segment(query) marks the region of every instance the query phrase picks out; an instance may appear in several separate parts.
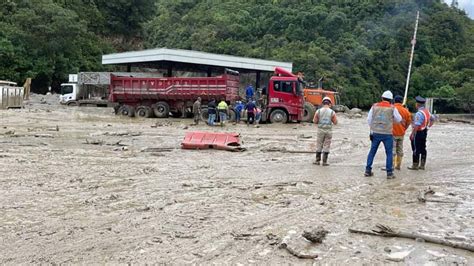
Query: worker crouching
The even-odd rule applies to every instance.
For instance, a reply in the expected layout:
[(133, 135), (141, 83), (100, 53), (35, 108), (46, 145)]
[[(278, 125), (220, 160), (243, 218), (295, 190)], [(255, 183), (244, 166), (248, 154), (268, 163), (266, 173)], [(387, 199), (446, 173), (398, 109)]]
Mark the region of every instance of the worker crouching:
[(332, 137), (332, 126), (337, 124), (337, 120), (335, 112), (330, 108), (331, 102), (330, 97), (324, 97), (323, 102), (322, 101), (323, 106), (316, 111), (312, 122), (318, 125), (317, 142), (316, 157), (316, 161), (313, 163), (320, 166), (321, 156), (323, 161), (322, 166), (327, 166), (329, 165), (327, 161), (330, 150), (330, 148)]

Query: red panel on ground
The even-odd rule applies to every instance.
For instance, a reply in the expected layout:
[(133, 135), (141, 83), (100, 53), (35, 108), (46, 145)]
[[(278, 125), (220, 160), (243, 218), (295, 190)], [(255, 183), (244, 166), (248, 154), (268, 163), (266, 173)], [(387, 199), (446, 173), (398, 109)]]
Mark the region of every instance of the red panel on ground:
[(183, 149), (213, 149), (233, 151), (244, 151), (245, 149), (241, 147), (240, 141), (238, 133), (225, 133), (203, 132), (187, 132), (183, 141), (181, 144)]

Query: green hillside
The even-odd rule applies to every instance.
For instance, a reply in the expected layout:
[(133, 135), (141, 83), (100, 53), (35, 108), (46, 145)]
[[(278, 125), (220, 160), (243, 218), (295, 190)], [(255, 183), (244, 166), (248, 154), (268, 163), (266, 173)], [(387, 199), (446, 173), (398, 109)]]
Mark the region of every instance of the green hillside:
[(315, 80), (325, 76), (325, 87), (337, 88), (342, 94), (343, 101), (350, 106), (366, 107), (379, 98), (382, 91), (388, 89), (401, 94), (404, 89), (416, 13), (419, 9), (421, 14), (410, 94), (417, 94), (459, 99), (446, 101), (447, 108), (472, 108), (474, 97), (474, 22), (461, 10), (444, 4), (439, 0), (379, 0), (357, 1), (333, 0), (236, 0), (232, 1), (204, 0), (200, 1), (184, 0), (169, 1), (161, 0), (135, 0), (131, 1), (81, 0), (76, 1), (60, 0), (13, 1), (5, 0), (0, 3), (0, 79), (8, 79), (21, 82), (28, 76), (34, 77), (34, 90), (43, 91), (48, 86), (56, 87), (70, 72), (103, 70), (100, 61), (102, 53), (160, 47), (189, 49), (242, 56), (289, 61), (294, 62), (294, 71), (304, 71), (308, 80)]

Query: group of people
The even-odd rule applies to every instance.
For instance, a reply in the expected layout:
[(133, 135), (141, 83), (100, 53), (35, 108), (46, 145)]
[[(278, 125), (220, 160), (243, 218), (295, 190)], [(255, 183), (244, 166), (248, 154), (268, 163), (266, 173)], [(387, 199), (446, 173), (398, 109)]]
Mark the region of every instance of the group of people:
[[(240, 123), (244, 111), (247, 115), (247, 125), (257, 123), (259, 123), (262, 114), (262, 110), (257, 106), (256, 102), (253, 97), (254, 95), (253, 86), (248, 86), (246, 90), (246, 95), (247, 103), (245, 104), (241, 101), (237, 101), (234, 108), (236, 117), (235, 118), (235, 123)], [(207, 104), (208, 115), (207, 124), (214, 127), (217, 118), (219, 118), (219, 122), (221, 126), (223, 126), (228, 117), (229, 111), (229, 106), (223, 98), (217, 103), (215, 99), (211, 99)], [(201, 104), (202, 100), (199, 96), (193, 105), (194, 124), (198, 126), (201, 116)]]
[[(398, 95), (394, 97), (391, 91), (385, 91), (382, 95), (382, 100), (372, 106), (368, 114), (367, 122), (370, 128), (370, 135), (371, 147), (368, 155), (364, 176), (373, 176), (372, 165), (380, 143), (383, 143), (386, 155), (386, 166), (387, 178), (391, 179), (395, 178), (394, 169), (400, 170), (403, 157), (403, 141), (406, 130), (412, 125), (412, 131), (410, 135), (411, 146), (413, 151), (412, 164), (408, 169), (413, 170), (424, 170), (427, 158), (426, 143), (428, 128), (432, 126), (434, 119), (431, 113), (424, 107), (426, 100), (420, 96), (415, 97), (417, 111), (413, 123), (411, 113), (402, 105), (403, 97)], [(332, 137), (332, 126), (337, 124), (337, 120), (335, 112), (330, 109), (331, 101), (327, 96), (323, 100), (323, 106), (316, 111), (313, 122), (318, 125), (316, 157), (315, 164), (320, 165), (322, 159), (322, 166), (330, 165), (327, 163)]]

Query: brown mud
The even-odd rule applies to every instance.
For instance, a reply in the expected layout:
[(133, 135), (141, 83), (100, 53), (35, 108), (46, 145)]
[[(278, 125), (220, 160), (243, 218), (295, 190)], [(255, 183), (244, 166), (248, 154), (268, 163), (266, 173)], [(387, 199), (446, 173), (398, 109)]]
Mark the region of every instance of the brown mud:
[[(410, 172), (406, 167), (410, 160), (409, 142), (405, 140), (405, 156), (401, 171), (396, 172), (397, 179), (387, 180), (384, 172), (377, 170), (384, 165), (384, 150), (380, 148), (375, 161), (375, 177), (362, 176), (369, 147), (368, 130), (364, 118), (349, 119), (341, 115), (339, 125), (335, 127), (329, 167), (313, 166), (314, 155), (306, 153), (264, 152), (269, 149), (308, 151), (315, 150), (316, 128), (310, 124), (262, 125), (258, 128), (242, 124), (211, 128), (204, 125), (190, 126), (192, 119), (133, 119), (116, 117), (109, 108), (84, 108), (57, 106), (54, 97), (42, 100), (34, 99), (22, 110), (0, 110), (0, 264), (51, 263), (161, 263), (182, 264), (189, 263), (210, 264), (302, 264), (323, 263), (340, 264), (387, 263), (391, 261), (410, 264), (437, 263), (474, 264), (474, 255), (468, 251), (405, 239), (370, 236), (348, 233), (349, 227), (368, 230), (379, 224), (470, 243), (474, 240), (474, 126), (462, 123), (439, 123), (433, 127), (428, 136), (428, 163), (425, 171)], [(179, 149), (184, 133), (193, 130), (240, 132), (247, 151), (239, 153), (212, 150), (194, 151)], [(302, 234), (305, 230), (318, 226), (329, 231), (321, 244), (314, 244), (315, 259), (299, 259), (278, 246), (285, 237)], [(418, 202), (419, 192), (429, 187), (436, 193), (427, 197), (441, 202)]]

